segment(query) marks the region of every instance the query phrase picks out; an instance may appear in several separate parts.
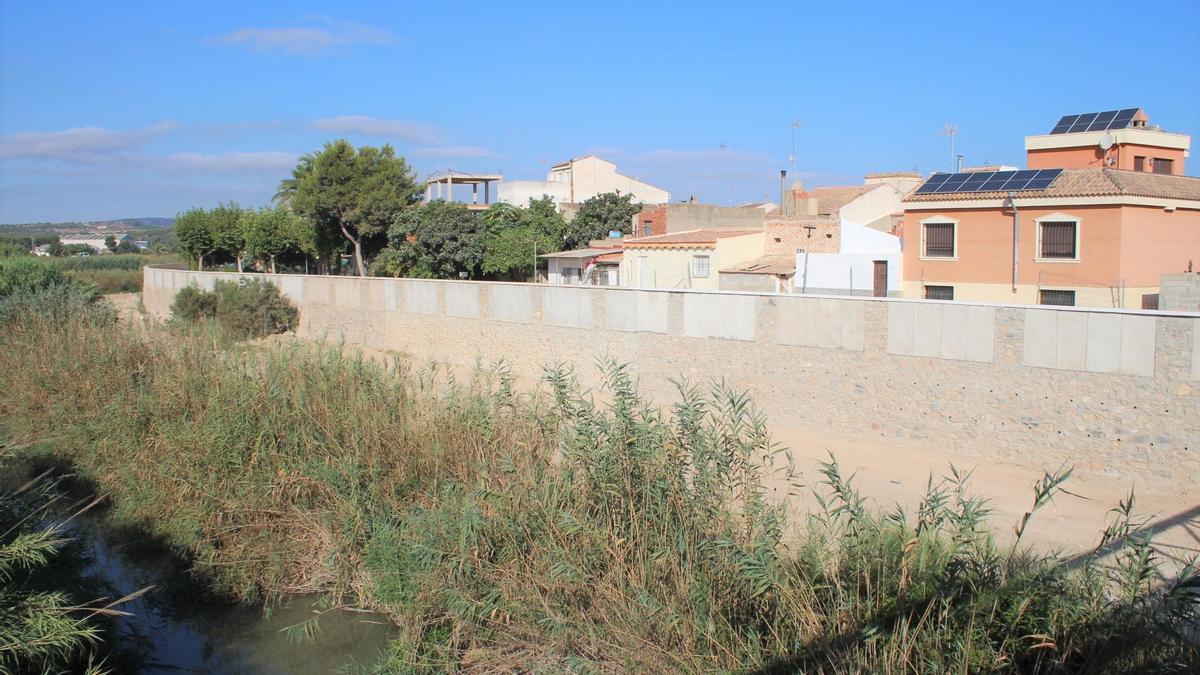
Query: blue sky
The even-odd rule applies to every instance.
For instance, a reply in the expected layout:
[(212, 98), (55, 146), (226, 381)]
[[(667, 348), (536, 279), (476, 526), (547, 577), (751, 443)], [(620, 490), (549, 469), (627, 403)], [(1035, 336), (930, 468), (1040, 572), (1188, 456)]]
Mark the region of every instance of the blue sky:
[[(357, 144), (392, 143), (423, 176), (440, 168), (502, 172), (511, 179), (541, 178), (550, 163), (595, 152), (617, 163), (620, 171), (670, 189), (674, 197), (724, 204), (775, 198), (780, 167), (811, 186), (856, 183), (866, 171), (947, 169), (949, 140), (937, 133), (948, 122), (961, 129), (955, 145), (967, 163), (1023, 164), (1023, 136), (1048, 131), (1062, 114), (1141, 106), (1165, 130), (1200, 135), (1200, 2), (1181, 2), (827, 3), (780, 3), (349, 3), (3, 2), (0, 9), (0, 223), (166, 215), (231, 199), (249, 207), (266, 203), (297, 157), (341, 136)], [(796, 164), (789, 166), (793, 119), (799, 119)]]

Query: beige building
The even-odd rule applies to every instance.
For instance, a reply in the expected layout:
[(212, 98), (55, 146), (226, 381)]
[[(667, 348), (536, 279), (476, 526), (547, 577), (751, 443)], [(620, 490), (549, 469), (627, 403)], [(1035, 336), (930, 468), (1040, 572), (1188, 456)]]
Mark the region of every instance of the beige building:
[(719, 271), (763, 255), (765, 231), (761, 230), (694, 230), (625, 240), (620, 276), (621, 285), (642, 288), (677, 289), (719, 289)]
[(528, 205), (530, 200), (550, 196), (556, 204), (577, 204), (597, 195), (615, 192), (633, 195), (634, 201), (646, 204), (662, 204), (670, 201), (670, 192), (617, 172), (615, 164), (594, 155), (590, 155), (551, 166), (545, 181), (500, 181), (498, 189), (498, 201), (521, 207)]

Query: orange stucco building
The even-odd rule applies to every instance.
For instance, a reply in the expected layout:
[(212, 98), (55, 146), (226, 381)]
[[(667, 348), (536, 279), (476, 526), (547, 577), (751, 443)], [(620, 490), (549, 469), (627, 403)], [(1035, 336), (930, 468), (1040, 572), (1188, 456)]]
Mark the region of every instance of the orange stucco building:
[(1046, 189), (1003, 192), (910, 193), (904, 200), (904, 297), (1032, 304), (1064, 304), (1097, 307), (1155, 307), (1161, 275), (1200, 269), (1200, 178), (1182, 176), (1191, 138), (1146, 127), (1144, 115), (1138, 110), (1138, 125), (1126, 129), (1026, 138), (1029, 169), (1064, 169)]

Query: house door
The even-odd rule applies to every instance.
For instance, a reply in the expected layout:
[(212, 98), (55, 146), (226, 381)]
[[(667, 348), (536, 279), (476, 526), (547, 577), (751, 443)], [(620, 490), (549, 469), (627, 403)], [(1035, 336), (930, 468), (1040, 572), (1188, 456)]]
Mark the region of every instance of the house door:
[(648, 288), (650, 285), (650, 272), (648, 262), (648, 256), (639, 256), (639, 286), (643, 288)]
[(887, 261), (878, 261), (874, 261), (873, 292), (873, 297), (887, 297), (888, 293), (887, 282), (888, 274), (887, 265)]

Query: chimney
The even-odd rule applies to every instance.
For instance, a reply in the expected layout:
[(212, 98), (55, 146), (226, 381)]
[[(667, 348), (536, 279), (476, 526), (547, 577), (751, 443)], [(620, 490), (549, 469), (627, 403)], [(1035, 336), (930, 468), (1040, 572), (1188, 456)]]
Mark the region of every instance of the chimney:
[(803, 215), (805, 207), (804, 205), (807, 198), (807, 194), (801, 181), (796, 181), (791, 186), (790, 190), (785, 198), (785, 202), (779, 206), (784, 216)]

